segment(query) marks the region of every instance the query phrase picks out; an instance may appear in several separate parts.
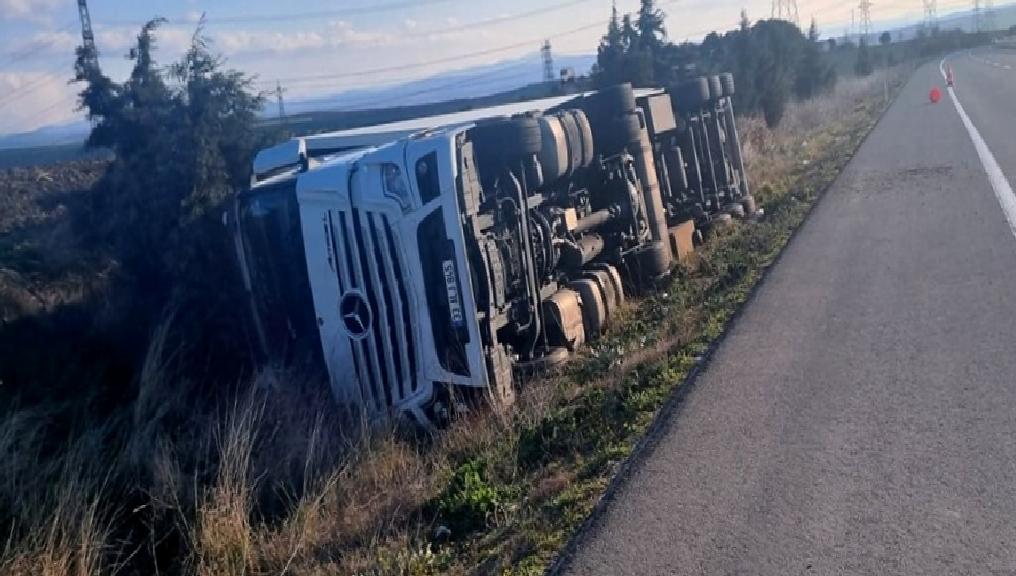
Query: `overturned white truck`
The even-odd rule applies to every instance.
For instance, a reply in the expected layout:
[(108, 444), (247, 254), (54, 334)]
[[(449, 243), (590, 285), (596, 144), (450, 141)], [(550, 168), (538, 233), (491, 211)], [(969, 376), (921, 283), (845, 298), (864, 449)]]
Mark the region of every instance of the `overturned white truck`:
[(239, 193), (229, 216), (266, 361), (286, 363), (307, 355), (323, 364), (338, 402), (376, 420), (402, 414), (425, 424), (445, 418), (456, 398), (485, 395), (498, 405), (512, 402), (517, 374), (563, 362), (577, 347), (599, 335), (627, 295), (666, 273), (691, 250), (696, 226), (704, 226), (722, 212), (752, 210), (740, 160), (729, 97), (733, 79), (700, 79), (669, 90), (637, 90), (625, 84), (582, 95), (554, 98), (296, 139), (258, 153), (251, 189)]

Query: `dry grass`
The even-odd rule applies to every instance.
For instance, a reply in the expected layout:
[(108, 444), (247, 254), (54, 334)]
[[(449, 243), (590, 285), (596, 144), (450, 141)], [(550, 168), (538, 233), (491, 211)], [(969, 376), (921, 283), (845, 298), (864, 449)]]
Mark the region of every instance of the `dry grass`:
[(186, 349), (172, 338), (173, 314), (152, 337), (132, 407), (107, 422), (78, 422), (57, 431), (53, 414), (33, 409), (8, 409), (0, 422), (0, 568), (4, 575), (195, 574), (199, 575), (346, 574), (539, 573), (586, 515), (659, 408), (739, 303), (785, 239), (786, 228), (802, 217), (813, 195), (784, 207), (788, 192), (815, 186), (833, 170), (811, 171), (808, 164), (837, 167), (852, 150), (877, 113), (882, 78), (842, 81), (835, 94), (791, 107), (781, 128), (769, 130), (756, 118), (741, 122), (749, 173), (765, 208), (787, 213), (783, 220), (720, 238), (704, 253), (700, 272), (684, 271), (666, 291), (630, 305), (612, 331), (564, 371), (535, 378), (524, 386), (514, 410), (505, 416), (475, 412), (434, 437), (415, 437), (398, 430), (373, 430), (337, 420), (326, 396), (298, 375), (268, 372), (210, 404), (197, 383), (182, 380), (176, 367)]

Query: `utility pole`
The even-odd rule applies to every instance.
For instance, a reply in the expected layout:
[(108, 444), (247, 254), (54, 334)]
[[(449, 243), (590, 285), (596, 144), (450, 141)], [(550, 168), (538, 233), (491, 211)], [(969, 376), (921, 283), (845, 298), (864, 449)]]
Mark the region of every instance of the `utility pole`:
[(981, 32), (982, 30), (983, 23), (982, 23), (981, 4), (980, 0), (973, 0), (973, 10), (974, 28), (975, 32)]
[(543, 64), (543, 78), (544, 82), (549, 83), (555, 81), (554, 65), (553, 60), (551, 44), (549, 40), (545, 40), (545, 41), (541, 48), (541, 52)]
[(776, 19), (785, 20), (791, 22), (799, 27), (799, 14), (796, 0), (772, 0), (772, 13), (771, 18)]
[(872, 2), (869, 0), (861, 0), (859, 7), (860, 13), (860, 25), (864, 41), (868, 42), (872, 29), (871, 12)]
[(87, 0), (78, 0), (79, 15), (81, 24), (85, 65), (89, 68), (95, 71), (99, 70), (98, 54), (93, 33), (89, 11), (87, 5)]
[(279, 121), (280, 126), (284, 128), (286, 127), (286, 117), (284, 101), (284, 93), (285, 91), (282, 87), (280, 82), (277, 82), (276, 93)]
[(984, 12), (982, 25), (983, 31), (990, 32), (994, 30), (996, 25), (995, 18), (995, 11), (993, 3), (993, 0), (984, 0)]
[(923, 0), (925, 24), (926, 29), (930, 30), (937, 27), (937, 0)]

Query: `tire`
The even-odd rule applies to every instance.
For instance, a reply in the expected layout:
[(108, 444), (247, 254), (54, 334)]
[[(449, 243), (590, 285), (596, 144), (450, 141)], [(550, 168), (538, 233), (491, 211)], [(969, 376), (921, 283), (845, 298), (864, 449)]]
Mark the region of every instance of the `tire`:
[(585, 99), (584, 108), (587, 114), (595, 121), (634, 111), (636, 108), (634, 92), (631, 83), (625, 83), (606, 87), (592, 94)]
[(596, 281), (589, 279), (581, 279), (569, 283), (568, 287), (578, 293), (582, 302), (582, 312), (586, 343), (596, 340), (606, 327), (607, 315), (606, 305), (600, 289)]
[(581, 138), (581, 133), (573, 115), (567, 112), (561, 112), (557, 115), (564, 129), (567, 141), (569, 154), (569, 160), (568, 165), (570, 174), (581, 168), (583, 157)]
[(710, 100), (710, 92), (708, 80), (704, 77), (699, 77), (692, 80), (673, 85), (670, 90), (675, 106), (678, 110), (686, 112), (699, 110), (705, 106)]
[(671, 250), (668, 242), (658, 241), (649, 243), (632, 254), (627, 263), (630, 277), (635, 281), (639, 293), (653, 285), (654, 281), (668, 273), (671, 260)]
[(615, 286), (613, 281), (608, 272), (601, 270), (594, 270), (584, 274), (583, 278), (591, 281), (596, 284), (603, 302), (606, 322), (609, 324), (616, 313), (618, 306), (618, 296), (615, 292)]
[(609, 122), (602, 136), (598, 146), (607, 156), (618, 154), (631, 145), (640, 143), (642, 131), (640, 119), (637, 113), (632, 112), (616, 118)]
[(594, 263), (588, 268), (594, 272), (602, 275), (610, 286), (607, 291), (608, 297), (612, 294), (614, 307), (617, 308), (621, 306), (625, 303), (625, 295), (621, 276), (617, 269), (612, 265), (604, 263)]
[(724, 97), (731, 97), (735, 95), (735, 85), (733, 73), (724, 73), (719, 75), (722, 91)]
[(582, 167), (585, 168), (592, 164), (595, 157), (595, 152), (593, 136), (591, 125), (586, 115), (583, 111), (576, 109), (571, 112), (574, 116), (579, 130), (582, 147)]
[(708, 83), (710, 94), (710, 101), (716, 101), (723, 98), (723, 88), (722, 83), (719, 77), (714, 75), (708, 78)]
[(539, 118), (542, 134), (542, 146), (539, 155), (539, 159), (544, 171), (544, 177), (547, 182), (552, 182), (566, 175), (568, 171), (570, 156), (568, 149), (568, 144), (564, 128), (559, 118), (551, 115)]
[(510, 118), (501, 117), (479, 121), (470, 131), (470, 136), (474, 143), (474, 150), (481, 173), (485, 173), (488, 180), (504, 168), (515, 164), (525, 157), (537, 154), (541, 151), (542, 145), (541, 127), (538, 118), (533, 115), (523, 115)]

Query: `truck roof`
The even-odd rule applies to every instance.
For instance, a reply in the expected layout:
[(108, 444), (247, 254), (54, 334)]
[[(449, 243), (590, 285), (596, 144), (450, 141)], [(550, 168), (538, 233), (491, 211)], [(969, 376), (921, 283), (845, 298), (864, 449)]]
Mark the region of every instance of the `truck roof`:
[[(300, 162), (300, 155), (314, 156), (348, 150), (380, 146), (425, 130), (469, 125), (485, 118), (513, 115), (531, 111), (545, 112), (590, 93), (574, 94), (526, 101), (382, 124), (319, 134), (295, 137), (288, 141), (260, 151), (254, 159), (254, 175), (263, 175)], [(635, 93), (637, 97), (658, 93), (660, 89), (636, 89)]]

